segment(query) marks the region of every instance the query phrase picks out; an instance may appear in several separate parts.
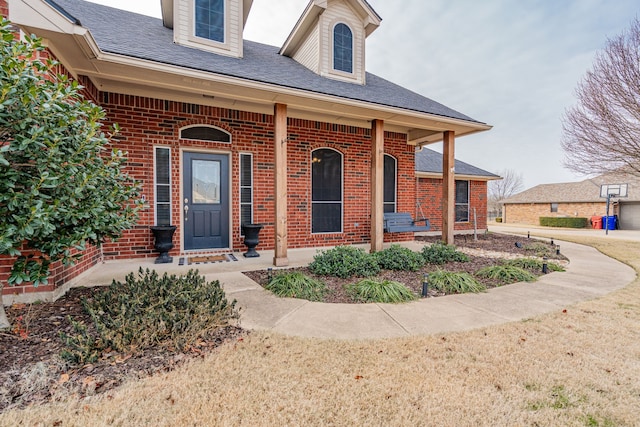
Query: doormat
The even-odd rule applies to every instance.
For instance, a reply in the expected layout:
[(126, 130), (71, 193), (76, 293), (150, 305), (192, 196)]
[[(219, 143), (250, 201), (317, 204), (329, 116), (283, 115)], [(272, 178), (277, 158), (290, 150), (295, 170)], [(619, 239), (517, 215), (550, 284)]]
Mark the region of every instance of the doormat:
[[(198, 264), (218, 263), (221, 262), (237, 261), (237, 258), (232, 254), (218, 254), (220, 255), (202, 256), (195, 256), (186, 258), (187, 265)], [(179, 259), (179, 265), (184, 265), (185, 261), (184, 257)]]

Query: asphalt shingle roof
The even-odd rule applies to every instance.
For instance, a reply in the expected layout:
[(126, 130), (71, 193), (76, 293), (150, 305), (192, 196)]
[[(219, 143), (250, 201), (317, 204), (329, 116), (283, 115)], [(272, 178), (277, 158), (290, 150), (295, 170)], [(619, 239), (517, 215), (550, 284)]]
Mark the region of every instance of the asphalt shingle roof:
[(90, 31), (102, 51), (156, 62), (290, 88), (340, 97), (478, 123), (482, 123), (441, 104), (370, 73), (366, 73), (366, 85), (343, 82), (321, 77), (290, 58), (280, 55), (278, 47), (245, 40), (243, 48), (243, 58), (233, 58), (175, 44), (173, 40), (173, 30), (164, 27), (161, 19), (155, 18), (80, 0), (46, 0), (68, 17), (72, 17)]
[[(441, 174), (443, 171), (443, 163), (442, 154), (430, 149), (422, 148), (422, 150), (416, 153), (415, 162), (415, 168), (416, 172), (436, 173)], [(456, 159), (454, 164), (456, 174), (473, 176), (492, 177), (499, 178), (499, 176), (492, 173)]]
[(600, 197), (600, 189), (602, 184), (628, 184), (628, 197), (623, 199), (626, 201), (640, 201), (640, 178), (625, 174), (612, 174), (605, 174), (578, 182), (543, 184), (536, 186), (503, 200), (502, 203), (507, 204), (540, 203), (557, 203), (604, 202), (607, 200)]

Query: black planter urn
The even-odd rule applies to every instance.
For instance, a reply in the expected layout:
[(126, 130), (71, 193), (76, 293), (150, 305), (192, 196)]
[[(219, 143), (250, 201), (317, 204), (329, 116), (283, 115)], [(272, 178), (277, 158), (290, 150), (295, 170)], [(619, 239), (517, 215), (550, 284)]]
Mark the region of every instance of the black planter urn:
[(155, 260), (155, 264), (169, 263), (173, 263), (173, 257), (168, 256), (168, 252), (174, 247), (172, 239), (177, 226), (169, 225), (167, 226), (154, 226), (150, 227), (155, 239), (154, 248), (160, 253), (159, 257)]
[(260, 256), (254, 248), (259, 244), (259, 235), (260, 231), (264, 226), (261, 224), (244, 224), (242, 227), (242, 232), (244, 235), (244, 243), (247, 247), (248, 251), (242, 255), (247, 258), (258, 257)]

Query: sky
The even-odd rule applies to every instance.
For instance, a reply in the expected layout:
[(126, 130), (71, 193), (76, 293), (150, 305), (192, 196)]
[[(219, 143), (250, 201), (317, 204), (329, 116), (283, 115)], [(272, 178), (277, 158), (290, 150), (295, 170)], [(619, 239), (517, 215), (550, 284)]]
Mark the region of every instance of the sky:
[[(565, 111), (576, 103), (575, 88), (592, 64), (597, 51), (604, 48), (608, 40), (628, 29), (632, 20), (640, 15), (640, 3), (633, 0), (367, 0), (382, 19), (380, 27), (367, 38), (366, 57), (368, 71), (494, 127), (489, 131), (456, 139), (455, 158), (494, 173), (510, 168), (522, 174), (525, 189), (544, 183), (580, 181), (586, 177), (574, 174), (563, 166), (564, 155), (560, 145), (562, 137), (562, 117)], [(244, 33), (244, 38), (280, 47), (306, 7), (308, 0), (254, 0)], [(160, 0), (90, 0), (94, 2), (161, 18)], [(441, 143), (427, 146), (441, 152)]]

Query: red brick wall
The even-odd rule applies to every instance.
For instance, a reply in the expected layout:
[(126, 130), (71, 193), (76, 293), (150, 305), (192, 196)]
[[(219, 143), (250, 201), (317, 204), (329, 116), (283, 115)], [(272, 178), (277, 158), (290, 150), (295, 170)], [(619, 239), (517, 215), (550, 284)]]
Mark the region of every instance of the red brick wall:
[[(418, 208), (416, 214), (418, 218), (424, 213), (425, 217), (430, 219), (432, 231), (442, 231), (442, 194), (443, 180), (438, 178), (418, 178), (417, 190), (418, 202), (421, 204), (422, 214)], [(487, 181), (469, 181), (470, 204), (469, 207), (469, 222), (456, 222), (453, 229), (457, 231), (473, 230), (474, 224), (473, 211), (475, 207), (476, 213), (477, 229), (482, 230), (487, 228)]]
[(2, 15), (4, 17), (8, 17), (8, 4), (7, 0), (0, 0), (0, 15)]

